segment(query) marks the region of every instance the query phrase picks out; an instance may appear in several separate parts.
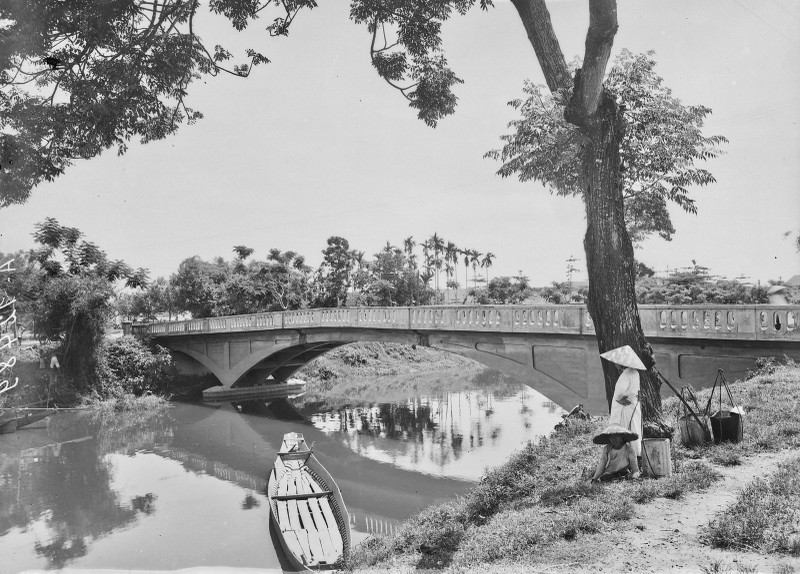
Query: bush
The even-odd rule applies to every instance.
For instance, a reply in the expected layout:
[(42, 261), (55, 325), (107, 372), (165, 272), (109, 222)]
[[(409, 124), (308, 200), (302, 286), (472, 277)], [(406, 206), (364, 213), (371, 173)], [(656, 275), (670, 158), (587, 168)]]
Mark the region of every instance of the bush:
[(138, 396), (148, 392), (154, 393), (165, 392), (174, 373), (174, 367), (170, 353), (166, 348), (157, 346), (152, 350), (139, 340), (131, 336), (125, 336), (102, 345), (98, 367), (98, 380), (96, 389), (102, 397), (110, 397), (128, 393)]

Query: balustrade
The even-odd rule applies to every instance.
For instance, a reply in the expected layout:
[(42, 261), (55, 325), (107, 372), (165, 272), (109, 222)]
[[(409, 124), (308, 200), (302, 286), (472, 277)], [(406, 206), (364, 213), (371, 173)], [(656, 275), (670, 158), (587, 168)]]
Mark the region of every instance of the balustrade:
[[(159, 337), (173, 335), (323, 327), (457, 331), (594, 335), (594, 325), (586, 307), (571, 305), (542, 305), (538, 306), (437, 306), (415, 307), (372, 307), (300, 310), (160, 323), (132, 325), (132, 332), (137, 335), (148, 334)], [(783, 339), (800, 341), (800, 306), (711, 306), (670, 306), (639, 306), (639, 314), (645, 335), (649, 337), (682, 338), (705, 338), (766, 340)]]

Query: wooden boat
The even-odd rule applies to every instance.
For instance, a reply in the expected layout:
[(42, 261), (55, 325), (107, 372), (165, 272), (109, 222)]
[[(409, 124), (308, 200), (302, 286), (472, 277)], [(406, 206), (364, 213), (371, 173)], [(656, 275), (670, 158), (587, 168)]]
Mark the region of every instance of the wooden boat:
[(350, 537), (349, 517), (339, 488), (328, 472), (318, 461), (300, 433), (286, 433), (270, 476), (267, 489), (272, 517), (278, 537), (288, 560), (297, 568), (303, 571), (318, 571), (338, 568), (349, 551)]
[(48, 417), (58, 410), (54, 408), (19, 408), (11, 410), (11, 413), (6, 412), (0, 421), (0, 434), (16, 432), (19, 429)]

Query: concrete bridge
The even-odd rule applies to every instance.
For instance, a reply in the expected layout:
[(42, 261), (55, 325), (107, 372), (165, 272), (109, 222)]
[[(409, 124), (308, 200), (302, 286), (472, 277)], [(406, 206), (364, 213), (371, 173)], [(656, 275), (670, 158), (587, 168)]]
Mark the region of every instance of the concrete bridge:
[[(151, 336), (156, 342), (172, 350), (181, 372), (212, 373), (225, 388), (286, 381), (294, 372), (313, 359), (338, 346), (357, 341), (395, 342), (431, 346), (463, 355), (511, 375), (567, 409), (581, 402), (590, 413), (607, 412), (602, 372), (593, 324), (585, 306), (450, 306), (313, 309), (132, 325), (133, 334)], [(723, 368), (729, 380), (742, 377), (759, 356), (800, 358), (800, 305), (780, 306), (731, 306), (639, 306), (642, 327), (655, 352), (657, 367), (676, 387), (689, 383), (696, 388), (712, 385), (718, 368)]]

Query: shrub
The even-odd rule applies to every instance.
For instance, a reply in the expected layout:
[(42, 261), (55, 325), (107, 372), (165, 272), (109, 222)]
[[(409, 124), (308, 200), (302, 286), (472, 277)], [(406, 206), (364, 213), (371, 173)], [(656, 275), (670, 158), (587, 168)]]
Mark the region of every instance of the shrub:
[(138, 396), (148, 392), (156, 393), (165, 391), (174, 371), (171, 355), (166, 348), (157, 346), (152, 350), (139, 340), (131, 336), (124, 336), (113, 341), (105, 343), (101, 349), (100, 358), (98, 365), (98, 383), (96, 389), (102, 396), (118, 396), (123, 393), (130, 393)]

